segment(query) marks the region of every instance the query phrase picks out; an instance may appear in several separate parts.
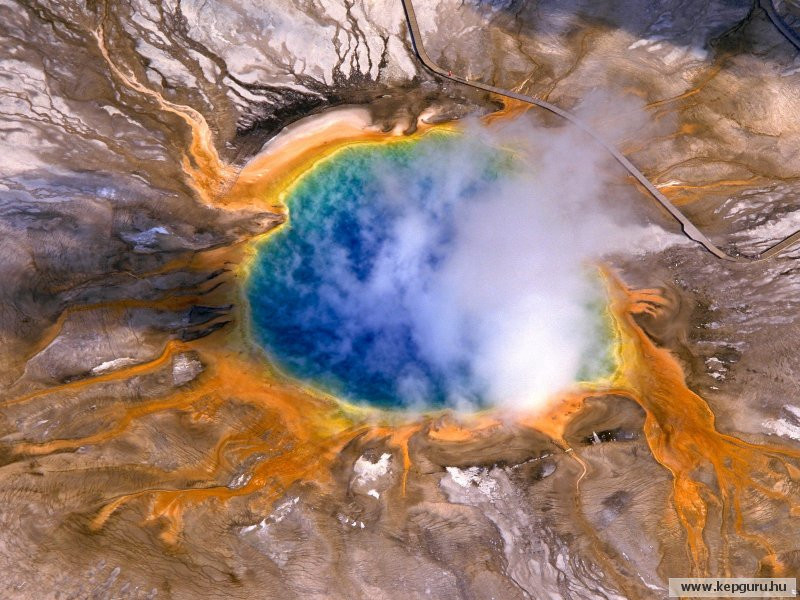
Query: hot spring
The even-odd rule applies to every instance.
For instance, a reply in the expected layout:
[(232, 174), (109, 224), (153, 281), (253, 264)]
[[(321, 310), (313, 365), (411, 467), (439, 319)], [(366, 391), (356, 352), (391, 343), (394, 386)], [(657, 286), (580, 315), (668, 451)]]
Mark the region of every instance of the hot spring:
[(386, 408), (426, 409), (447, 406), (469, 410), (497, 403), (529, 408), (576, 382), (608, 375), (612, 361), (603, 289), (589, 260), (591, 241), (599, 226), (583, 221), (574, 181), (554, 190), (548, 164), (527, 158), (519, 148), (504, 146), (480, 132), (436, 133), (401, 142), (349, 146), (317, 163), (288, 192), (289, 221), (259, 245), (246, 287), (254, 336), (277, 367), (292, 377), (351, 402)]

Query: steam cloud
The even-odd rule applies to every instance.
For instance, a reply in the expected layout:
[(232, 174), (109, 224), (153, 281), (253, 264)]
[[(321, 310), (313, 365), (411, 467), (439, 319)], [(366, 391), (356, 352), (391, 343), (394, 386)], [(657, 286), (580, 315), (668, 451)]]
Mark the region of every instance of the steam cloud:
[[(375, 332), (363, 369), (394, 374), (398, 394), (409, 407), (423, 407), (431, 393), (429, 376), (413, 364), (398, 362), (397, 347), (410, 345), (433, 371), (444, 374), (448, 404), (467, 409), (476, 400), (476, 388), (483, 400), (511, 408), (530, 409), (541, 405), (552, 395), (572, 385), (590, 357), (603, 352), (602, 340), (598, 340), (598, 313), (587, 305), (604, 297), (592, 265), (602, 255), (642, 243), (656, 227), (622, 226), (601, 200), (607, 188), (609, 161), (603, 151), (569, 128), (546, 128), (518, 118), (502, 127), (484, 128), (475, 121), (456, 142), (445, 145), (419, 144), (405, 169), (389, 159), (373, 161), (370, 197), (378, 200), (389, 231), (382, 229), (371, 212), (358, 216), (360, 246), (376, 249), (369, 263), (354, 261), (351, 251), (331, 241), (339, 234), (321, 214), (320, 226), (303, 234), (316, 250), (308, 262), (322, 279), (313, 291), (316, 299), (304, 318), (329, 320), (336, 337), (327, 342), (326, 352), (336, 360), (345, 361), (366, 332)], [(478, 175), (487, 169), (487, 147), (512, 152), (515, 166), (487, 184)], [(284, 275), (299, 286), (297, 264)]]

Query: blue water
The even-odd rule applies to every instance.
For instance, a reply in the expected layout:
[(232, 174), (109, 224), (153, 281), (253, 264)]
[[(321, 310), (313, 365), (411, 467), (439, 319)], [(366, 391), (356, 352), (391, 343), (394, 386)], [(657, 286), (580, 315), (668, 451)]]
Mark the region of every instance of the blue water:
[[(488, 229), (489, 242), (479, 240), (467, 262), (487, 257), (488, 262), (466, 277), (453, 267), (463, 263), (464, 232), (457, 223), (481, 222), (497, 197), (503, 197), (502, 182), (513, 177), (517, 166), (509, 154), (452, 134), (437, 134), (413, 142), (349, 147), (314, 167), (292, 188), (288, 200), (290, 221), (260, 245), (246, 288), (255, 336), (277, 366), (291, 376), (347, 400), (387, 408), (432, 408), (447, 405), (478, 407), (488, 404), (492, 374), (486, 373), (487, 362), (477, 337), (497, 328), (483, 307), (491, 310), (504, 300), (491, 294), (495, 286), (509, 283), (493, 277), (507, 259), (492, 258), (492, 249), (503, 247), (504, 224)], [(550, 304), (533, 311), (530, 318), (552, 322)], [(586, 331), (585, 309), (578, 307), (570, 318)], [(519, 277), (543, 278), (530, 270), (523, 256)], [(472, 289), (481, 294), (484, 304), (472, 310)], [(519, 248), (525, 254), (541, 250), (538, 241)], [(572, 374), (579, 377), (591, 373), (590, 362)], [(593, 361), (597, 356), (587, 340), (586, 351)], [(533, 298), (548, 292), (535, 285)], [(542, 338), (542, 348), (553, 345), (551, 338)], [(537, 330), (552, 331), (546, 324)], [(549, 251), (555, 261), (559, 252)]]
[[(426, 273), (435, 269), (447, 251), (452, 233), (448, 218), (455, 202), (465, 202), (494, 183), (502, 164), (492, 152), (478, 153), (477, 169), (451, 177), (436, 170), (441, 155), (460, 151), (450, 135), (436, 135), (416, 142), (349, 147), (315, 167), (293, 189), (288, 200), (290, 222), (260, 246), (247, 287), (256, 339), (266, 348), (275, 363), (289, 374), (351, 401), (385, 407), (400, 407), (411, 404), (433, 407), (445, 404), (454, 387), (474, 404), (482, 404), (482, 383), (473, 376), (467, 364), (443, 364), (428, 357), (416, 340), (415, 329), (419, 326), (411, 293), (418, 294)], [(412, 256), (404, 274), (402, 257), (387, 258), (387, 253), (395, 253), (403, 235), (397, 224), (411, 214), (435, 225), (434, 232)]]

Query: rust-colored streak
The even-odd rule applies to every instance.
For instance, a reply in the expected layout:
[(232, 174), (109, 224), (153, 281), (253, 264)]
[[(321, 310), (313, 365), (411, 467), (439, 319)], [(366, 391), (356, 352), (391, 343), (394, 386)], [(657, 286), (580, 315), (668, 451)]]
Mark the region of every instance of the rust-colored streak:
[(177, 310), (185, 309), (197, 303), (197, 295), (187, 295), (185, 296), (173, 296), (156, 300), (127, 299), (89, 304), (69, 306), (61, 313), (53, 324), (44, 330), (43, 335), (27, 354), (27, 361), (49, 346), (60, 334), (69, 317), (78, 313), (105, 310), (126, 311), (124, 310), (141, 308), (148, 309)]
[(93, 384), (104, 382), (125, 380), (138, 375), (149, 372), (161, 367), (177, 353), (187, 348), (187, 344), (177, 340), (169, 340), (160, 355), (151, 360), (107, 373), (73, 381), (63, 384), (46, 388), (12, 399), (0, 404), (0, 408), (25, 402), (54, 393), (77, 390)]
[[(412, 454), (416, 433), (424, 430), (429, 439), (447, 442), (466, 442), (510, 425), (533, 428), (550, 437), (586, 471), (586, 461), (563, 439), (567, 425), (583, 408), (588, 396), (617, 395), (633, 399), (645, 410), (644, 436), (653, 455), (672, 475), (672, 504), (684, 529), (693, 574), (707, 574), (712, 554), (704, 537), (711, 511), (721, 510), (722, 572), (726, 570), (729, 526), (738, 538), (761, 549), (777, 573), (780, 569), (771, 540), (750, 530), (746, 518), (750, 492), (788, 505), (793, 514), (800, 514), (800, 506), (778, 484), (800, 480), (800, 471), (792, 462), (800, 457), (800, 452), (749, 443), (718, 431), (710, 405), (688, 388), (678, 359), (651, 340), (636, 319), (657, 318), (667, 303), (658, 290), (630, 290), (610, 270), (604, 270), (611, 312), (617, 331), (617, 372), (610, 381), (579, 385), (558, 395), (541, 411), (511, 414), (501, 408), (451, 421), (439, 414), (412, 417), (355, 409), (279, 375), (249, 345), (245, 314), (238, 313), (239, 328), (232, 333), (219, 332), (192, 342), (169, 341), (157, 358), (116, 371), (41, 390), (7, 401), (2, 407), (50, 395), (76, 391), (98, 383), (124, 380), (166, 367), (174, 354), (191, 349), (200, 355), (205, 371), (194, 381), (155, 399), (134, 404), (110, 398), (98, 415), (113, 417), (114, 425), (82, 438), (52, 439), (40, 443), (20, 442), (13, 447), (18, 456), (33, 456), (110, 443), (135, 434), (139, 422), (158, 413), (181, 413), (196, 425), (220, 428), (195, 463), (159, 475), (158, 483), (127, 493), (110, 493), (90, 523), (95, 530), (103, 527), (116, 512), (131, 504), (146, 510), (146, 520), (161, 525), (161, 537), (166, 544), (179, 544), (187, 509), (208, 502), (221, 506), (233, 498), (259, 495), (264, 504), (276, 499), (296, 482), (310, 480), (322, 487), (333, 484), (330, 468), (340, 451), (356, 437), (383, 441), (399, 453), (402, 466), (398, 496), (406, 497), (414, 477)], [(207, 122), (197, 110), (167, 100), (114, 63), (105, 45), (102, 28), (94, 32), (101, 52), (117, 80), (186, 122), (193, 136), (182, 167), (201, 199), (229, 207), (264, 202), (284, 211), (281, 194), (310, 166), (348, 144), (406, 139), (369, 129), (356, 119), (321, 124), (280, 140), (247, 165), (223, 197), (217, 195), (231, 179), (231, 170), (218, 157)], [(57, 337), (68, 317), (79, 311), (149, 307), (180, 308), (196, 300), (196, 296), (150, 301), (129, 300), (68, 308), (45, 332), (32, 351), (40, 352)], [(204, 253), (201, 268), (242, 261), (253, 246)], [(218, 415), (234, 403), (245, 405), (253, 414), (244, 422), (224, 427)], [(722, 67), (718, 63), (696, 88), (677, 97), (650, 104), (653, 108), (697, 93)], [(513, 117), (524, 108), (507, 102), (504, 110), (487, 121)], [(236, 485), (230, 483), (235, 470), (248, 468)], [(785, 469), (786, 476), (770, 468), (770, 461), (778, 461)], [(600, 557), (605, 569), (614, 573), (613, 560)], [(716, 182), (715, 186), (745, 185), (748, 181)], [(241, 311), (242, 298), (234, 298), (235, 311)], [(586, 518), (581, 526), (591, 534), (591, 526)], [(432, 128), (420, 123), (417, 135)], [(581, 474), (576, 483), (576, 499), (580, 494)], [(707, 484), (709, 473), (717, 486)]]
[(524, 114), (533, 108), (534, 105), (511, 98), (502, 97), (492, 93), (492, 99), (502, 104), (501, 110), (490, 113), (482, 119), (485, 124), (490, 126), (500, 121), (512, 120)]
[(114, 62), (106, 45), (102, 26), (93, 32), (101, 54), (115, 77), (125, 86), (154, 101), (162, 111), (175, 115), (189, 127), (191, 134), (191, 141), (182, 162), (183, 169), (188, 178), (188, 182), (203, 201), (211, 205), (216, 197), (233, 175), (233, 169), (222, 161), (215, 147), (212, 132), (204, 116), (197, 110), (187, 105), (176, 103), (166, 99), (163, 95), (141, 83), (132, 71), (128, 72)]
[(697, 84), (687, 91), (672, 97), (652, 102), (646, 105), (646, 108), (657, 108), (675, 102), (687, 99), (701, 92), (704, 88), (708, 84), (719, 75), (723, 68), (727, 56), (720, 56), (704, 75), (700, 79)]
[[(122, 379), (161, 367), (176, 352), (191, 348), (202, 355), (206, 370), (197, 382), (148, 403), (111, 407), (114, 426), (83, 438), (17, 444), (18, 455), (38, 455), (106, 443), (132, 433), (137, 421), (160, 412), (177, 411), (186, 413), (198, 424), (216, 425), (218, 412), (231, 401), (254, 407), (257, 416), (223, 434), (199, 462), (162, 475), (160, 486), (110, 498), (92, 520), (92, 528), (99, 529), (121, 508), (134, 500), (148, 500), (146, 521), (161, 524), (161, 539), (168, 544), (179, 544), (186, 509), (208, 502), (221, 506), (233, 498), (258, 494), (262, 501), (278, 498), (294, 482), (311, 480), (321, 486), (332, 485), (331, 467), (340, 450), (357, 437), (382, 441), (398, 450), (402, 465), (398, 494), (405, 498), (413, 465), (409, 444), (414, 434), (424, 430), (430, 439), (467, 442), (510, 424), (538, 429), (570, 453), (564, 437), (565, 426), (582, 408), (587, 397), (598, 395), (622, 395), (637, 401), (646, 412), (644, 435), (655, 459), (673, 475), (672, 500), (678, 518), (685, 530), (693, 574), (709, 573), (710, 552), (704, 537), (711, 509), (721, 511), (721, 536), (726, 544), (720, 551), (722, 572), (726, 572), (728, 528), (742, 541), (762, 550), (778, 573), (779, 567), (772, 542), (765, 536), (749, 529), (745, 516), (750, 492), (788, 505), (795, 515), (800, 507), (783, 489), (765, 481), (796, 480), (800, 472), (792, 463), (800, 454), (786, 449), (748, 443), (717, 431), (710, 406), (687, 387), (680, 364), (669, 351), (656, 345), (637, 322), (635, 315), (657, 317), (667, 303), (658, 290), (629, 290), (609, 271), (605, 271), (611, 309), (618, 334), (617, 351), (618, 371), (611, 381), (595, 385), (583, 384), (558, 396), (544, 411), (510, 416), (500, 409), (454, 420), (441, 414), (383, 420), (378, 412), (348, 411), (335, 401), (273, 373), (258, 357), (229, 350), (240, 342), (216, 334), (190, 343), (170, 342), (157, 359), (113, 373), (39, 392), (15, 402), (50, 393), (61, 392), (103, 381)], [(238, 486), (228, 485), (234, 469), (249, 463), (246, 479)], [(713, 489), (699, 477), (711, 472), (718, 483)], [(787, 477), (769, 467), (769, 461), (780, 460)], [(612, 560), (598, 558), (613, 573)], [(595, 537), (587, 520), (582, 526)], [(585, 468), (585, 462), (576, 454), (575, 459)], [(269, 432), (281, 432), (276, 439)]]
[(16, 453), (26, 455), (41, 455), (66, 450), (73, 450), (83, 446), (102, 443), (115, 438), (128, 429), (132, 422), (144, 416), (166, 410), (186, 408), (196, 401), (196, 397), (189, 395), (175, 395), (162, 400), (129, 407), (123, 410), (123, 414), (117, 418), (115, 424), (110, 428), (85, 437), (73, 439), (60, 439), (38, 444), (23, 443), (16, 446)]
[[(116, 498), (99, 511), (91, 523), (94, 529), (100, 528), (120, 507), (135, 499), (150, 498), (147, 521), (164, 523), (161, 536), (166, 543), (177, 544), (181, 532), (184, 512), (188, 507), (208, 501), (225, 502), (235, 497), (261, 492), (268, 496), (280, 493), (297, 480), (308, 479), (324, 484), (329, 478), (328, 466), (344, 444), (352, 438), (352, 430), (333, 413), (336, 407), (330, 402), (307, 393), (299, 387), (268, 376), (263, 366), (214, 347), (206, 341), (197, 344), (208, 363), (207, 373), (199, 383), (184, 391), (178, 390), (165, 399), (128, 410), (113, 429), (81, 440), (66, 440), (19, 448), (20, 452), (35, 453), (112, 440), (125, 431), (135, 419), (164, 410), (192, 411), (194, 420), (213, 422), (216, 410), (231, 398), (257, 409), (259, 416), (242, 428), (224, 435), (201, 463), (163, 475), (167, 483), (174, 482), (161, 488), (136, 492)], [(237, 487), (227, 485), (225, 478), (230, 476), (230, 467), (246, 459), (261, 454), (265, 456), (252, 467), (245, 483)], [(269, 431), (281, 430), (279, 441), (264, 441)], [(192, 487), (179, 487), (186, 481), (206, 482)]]
[(467, 416), (457, 420), (450, 418), (441, 418), (432, 422), (427, 429), (426, 434), (429, 439), (447, 442), (466, 442), (472, 439), (477, 435), (487, 435), (493, 430), (501, 428), (504, 424), (496, 415), (488, 414), (483, 414), (476, 416)]
[(657, 136), (651, 139), (636, 142), (632, 141), (626, 142), (622, 150), (628, 155), (632, 155), (642, 151), (652, 149), (654, 145), (670, 140), (681, 140), (689, 136), (696, 136), (701, 127), (695, 123), (682, 123), (677, 131), (664, 135)]
[[(612, 312), (621, 338), (618, 347), (619, 370), (616, 383), (631, 390), (631, 395), (646, 412), (644, 434), (655, 459), (670, 471), (673, 477), (673, 501), (678, 517), (685, 528), (693, 573), (700, 575), (709, 571), (709, 551), (704, 538), (710, 502), (722, 508), (723, 538), (730, 520), (739, 537), (771, 554), (772, 546), (765, 536), (746, 532), (743, 505), (752, 490), (769, 499), (787, 503), (794, 511), (798, 507), (793, 498), (761, 482), (761, 478), (781, 479), (781, 474), (774, 472), (769, 465), (770, 459), (786, 460), (800, 458), (800, 453), (791, 450), (752, 444), (718, 431), (715, 425), (715, 417), (707, 403), (687, 387), (681, 367), (676, 358), (667, 350), (656, 346), (634, 319), (635, 314), (657, 314), (666, 302), (656, 290), (629, 291), (614, 275), (606, 271)], [(718, 493), (699, 480), (698, 476), (710, 469), (716, 480)]]
[(726, 188), (751, 186), (756, 184), (762, 179), (759, 175), (743, 179), (727, 179), (698, 184), (684, 184), (668, 183), (657, 185), (660, 191), (676, 204), (679, 205), (687, 204), (701, 199), (705, 192), (712, 191), (717, 191), (721, 192)]

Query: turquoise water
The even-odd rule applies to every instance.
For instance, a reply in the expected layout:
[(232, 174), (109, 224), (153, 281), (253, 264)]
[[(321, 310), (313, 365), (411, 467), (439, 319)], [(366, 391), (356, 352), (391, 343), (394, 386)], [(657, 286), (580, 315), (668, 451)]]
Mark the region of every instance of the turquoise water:
[(453, 249), (458, 211), (491, 195), (512, 167), (508, 156), (477, 143), (466, 143), (452, 135), (441, 134), (398, 144), (353, 146), (316, 166), (295, 185), (288, 200), (290, 221), (260, 246), (246, 287), (255, 337), (284, 372), (347, 400), (387, 408), (415, 407), (427, 408), (466, 403), (476, 408), (487, 403), (488, 378), (476, 370), (473, 357), (479, 346), (478, 330), (467, 317), (448, 326), (451, 299), (440, 274)]

